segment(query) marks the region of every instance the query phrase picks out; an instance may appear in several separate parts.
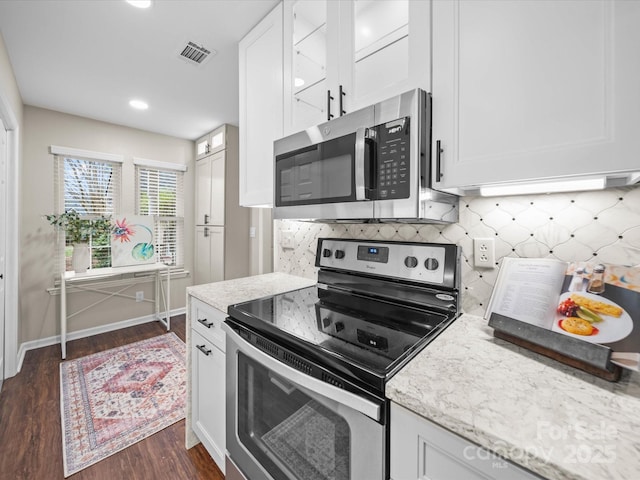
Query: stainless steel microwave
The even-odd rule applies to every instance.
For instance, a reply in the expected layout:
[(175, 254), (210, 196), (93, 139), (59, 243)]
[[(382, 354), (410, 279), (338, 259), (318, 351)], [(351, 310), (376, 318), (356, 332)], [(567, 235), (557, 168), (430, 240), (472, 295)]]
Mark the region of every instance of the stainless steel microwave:
[(326, 221), (382, 221), (440, 223), (452, 223), (458, 221), (458, 196), (431, 189), (431, 96), (423, 90), (416, 89), (281, 139), (274, 143), (275, 166), (274, 185), (274, 218), (279, 219), (292, 219)]

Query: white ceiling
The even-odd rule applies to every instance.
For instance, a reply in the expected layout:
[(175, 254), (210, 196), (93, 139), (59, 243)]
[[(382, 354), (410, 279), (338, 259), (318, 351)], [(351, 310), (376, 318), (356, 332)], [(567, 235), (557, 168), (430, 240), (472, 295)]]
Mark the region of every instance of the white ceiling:
[[(1, 0), (0, 5), (0, 27), (24, 104), (35, 106), (187, 139), (195, 139), (224, 123), (238, 124), (238, 41), (277, 4), (279, 0), (155, 0), (151, 8), (143, 10), (131, 6), (123, 0)], [(191, 64), (178, 55), (189, 40), (217, 52), (200, 65)], [(146, 111), (133, 110), (127, 103), (134, 98), (144, 99), (150, 106)]]

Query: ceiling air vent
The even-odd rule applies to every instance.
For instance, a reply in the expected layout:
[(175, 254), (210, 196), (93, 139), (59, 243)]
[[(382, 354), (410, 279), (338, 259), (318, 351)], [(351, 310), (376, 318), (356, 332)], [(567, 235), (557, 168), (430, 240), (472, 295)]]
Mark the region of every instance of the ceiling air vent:
[(180, 57), (192, 63), (200, 64), (204, 63), (207, 58), (213, 54), (215, 56), (215, 51), (211, 51), (193, 42), (189, 41), (185, 47), (181, 50)]

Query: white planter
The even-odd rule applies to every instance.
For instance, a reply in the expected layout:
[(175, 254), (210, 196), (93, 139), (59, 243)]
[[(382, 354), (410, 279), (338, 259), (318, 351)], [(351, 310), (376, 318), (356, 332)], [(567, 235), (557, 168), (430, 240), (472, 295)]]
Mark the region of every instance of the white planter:
[(72, 267), (76, 273), (82, 273), (86, 272), (89, 267), (90, 263), (89, 247), (87, 243), (78, 243), (73, 245), (72, 262)]

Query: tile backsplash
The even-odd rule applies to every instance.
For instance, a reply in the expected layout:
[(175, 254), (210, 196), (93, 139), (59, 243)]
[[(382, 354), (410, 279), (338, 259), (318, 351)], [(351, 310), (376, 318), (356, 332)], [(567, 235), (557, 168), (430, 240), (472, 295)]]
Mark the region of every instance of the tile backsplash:
[[(527, 257), (550, 257), (568, 261), (593, 261), (626, 265), (640, 265), (640, 187), (624, 187), (595, 192), (579, 192), (556, 194), (503, 197), (461, 197), (459, 223), (450, 225), (414, 224), (397, 223), (329, 224), (283, 220), (276, 220), (274, 225), (276, 242), (274, 270), (312, 278), (316, 278), (315, 255), (317, 238), (324, 237), (447, 243), (454, 243), (462, 246), (462, 309), (468, 313), (483, 315), (493, 287), (501, 260), (504, 256)], [(495, 237), (496, 269), (479, 269), (473, 267), (473, 240), (477, 237)], [(291, 232), (294, 248), (282, 248), (282, 232)]]

